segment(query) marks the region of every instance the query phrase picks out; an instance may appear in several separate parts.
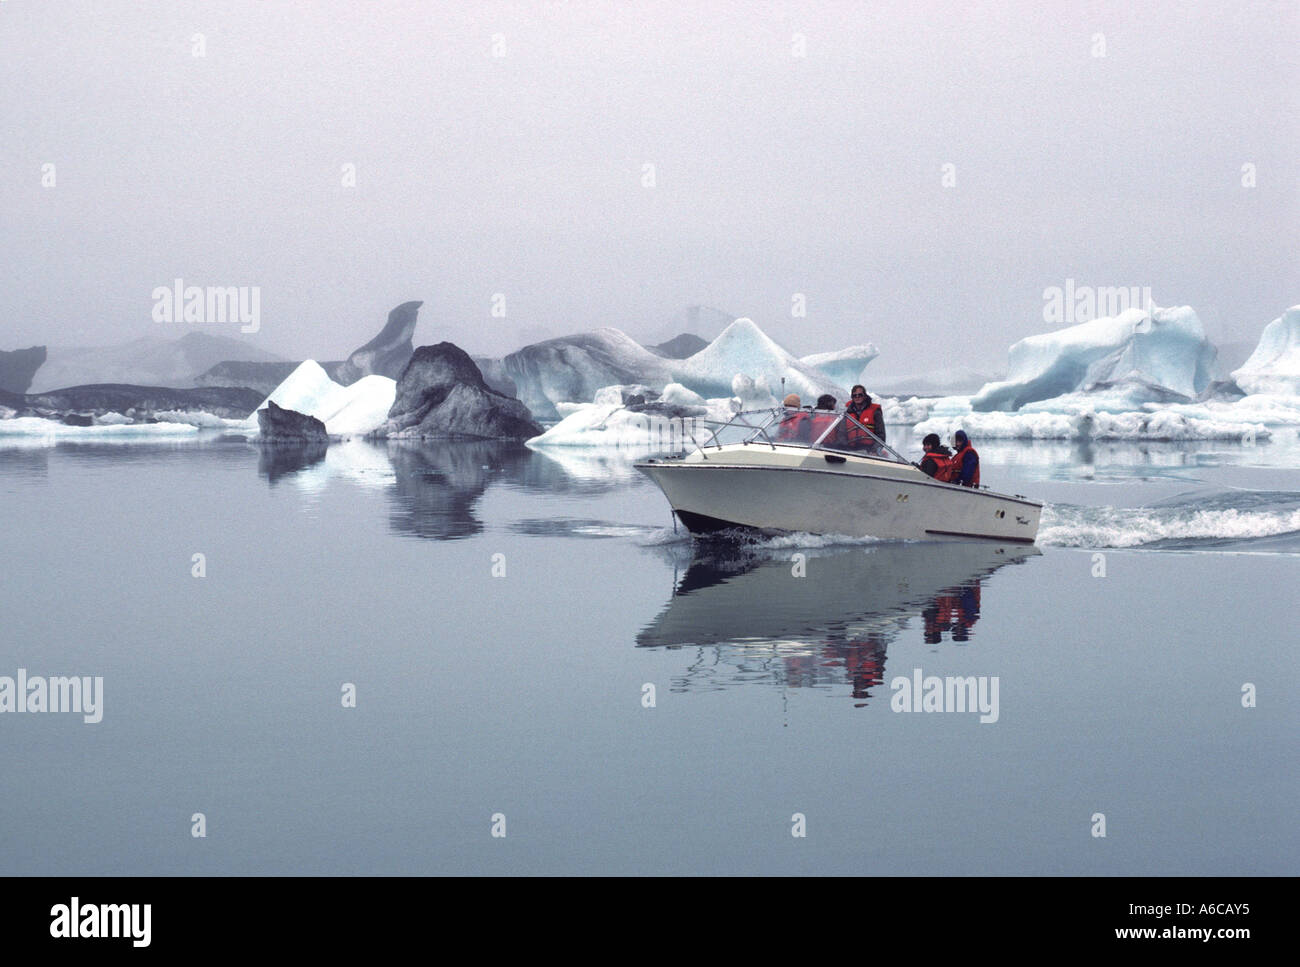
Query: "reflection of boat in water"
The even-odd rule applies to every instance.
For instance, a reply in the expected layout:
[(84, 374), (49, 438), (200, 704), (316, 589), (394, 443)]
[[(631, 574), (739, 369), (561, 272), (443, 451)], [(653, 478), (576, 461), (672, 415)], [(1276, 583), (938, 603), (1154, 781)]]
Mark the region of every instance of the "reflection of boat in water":
[(982, 604), (982, 585), (997, 569), (1042, 553), (1032, 546), (986, 542), (896, 543), (804, 551), (803, 577), (795, 576), (791, 550), (768, 549), (733, 552), (713, 548), (693, 559), (664, 610), (637, 636), (638, 647), (709, 646), (715, 654), (673, 685), (682, 691), (725, 686), (728, 674), (738, 682), (774, 679), (788, 686), (827, 684), (849, 678), (855, 698), (866, 698), (870, 687), (882, 681), (886, 647), (906, 628), (912, 618), (921, 617), (923, 641), (934, 645), (946, 638), (959, 643), (972, 639)]
[[(751, 425), (741, 413), (715, 432), (711, 440), (687, 455), (648, 459), (635, 465), (661, 488), (679, 519), (694, 533), (741, 526), (765, 532), (801, 532), (890, 539), (941, 540), (970, 538), (1033, 543), (1043, 505), (1023, 497), (936, 481), (878, 440), (873, 452), (843, 450), (827, 445), (848, 415), (842, 413), (811, 443), (776, 440), (774, 425), (784, 410), (767, 411), (766, 421)], [(742, 442), (722, 443), (719, 433), (742, 431)]]

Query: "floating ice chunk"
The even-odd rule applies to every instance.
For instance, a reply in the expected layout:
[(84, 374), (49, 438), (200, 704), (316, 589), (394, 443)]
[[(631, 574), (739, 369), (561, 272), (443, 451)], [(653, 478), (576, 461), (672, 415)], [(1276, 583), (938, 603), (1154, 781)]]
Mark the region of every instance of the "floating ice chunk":
[(190, 437), (198, 432), (194, 425), (167, 422), (78, 426), (70, 426), (51, 420), (34, 417), (23, 417), (0, 421), (0, 446), (40, 445), (67, 440), (92, 442), (135, 441), (159, 438)]
[(887, 425), (913, 425), (928, 418), (932, 413), (935, 401), (931, 399), (923, 399), (914, 396), (906, 400), (901, 400), (887, 397), (878, 399)]
[[(324, 369), (315, 360), (305, 360), (255, 409), (264, 409), (268, 402), (275, 402), (278, 406), (324, 420), (320, 414), (325, 413), (331, 416), (347, 403), (346, 388), (330, 379)], [(250, 424), (257, 425), (256, 411), (249, 418)]]
[(1300, 424), (1300, 396), (1287, 395), (1257, 394), (1247, 396), (1235, 401), (1209, 400), (1201, 403), (1173, 405), (1167, 407), (1170, 411), (1193, 417), (1266, 424), (1275, 426)]
[[(823, 393), (830, 393), (842, 402), (846, 389), (821, 370), (800, 360), (766, 336), (751, 319), (738, 319), (731, 323), (716, 339), (686, 359), (663, 358), (645, 349), (620, 330), (608, 328), (534, 344), (504, 358), (501, 371), (517, 385), (520, 398), (537, 417), (566, 416), (560, 405), (591, 400), (598, 389), (617, 384), (625, 388), (633, 384), (660, 387), (674, 382), (703, 398), (719, 398), (731, 394), (732, 378), (741, 373), (753, 381), (754, 393), (766, 400), (793, 391), (811, 402)], [(875, 351), (873, 346), (863, 346), (825, 355), (866, 361)]]
[(501, 365), (502, 374), (512, 380), (518, 389), (518, 397), (537, 418), (548, 418), (557, 413), (560, 402), (584, 402), (591, 399), (599, 388), (617, 384), (643, 383), (660, 386), (672, 380), (668, 365), (671, 361), (650, 352), (622, 331), (610, 326), (594, 331), (547, 340), (527, 346), (503, 359)]
[(970, 402), (975, 411), (1017, 410), (1026, 404), (1113, 383), (1130, 382), (1129, 392), (1142, 383), (1150, 388), (1152, 401), (1166, 401), (1170, 392), (1190, 401), (1209, 386), (1216, 351), (1205, 336), (1201, 322), (1193, 310), (1186, 306), (1174, 308), (1129, 309), (1117, 316), (1101, 318), (1053, 332), (1031, 336), (1014, 344), (1009, 351), (1010, 373), (1005, 381), (989, 383)]
[(978, 373), (966, 367), (954, 368), (936, 368), (917, 375), (894, 377), (874, 377), (871, 383), (880, 394), (902, 398), (915, 395), (929, 397), (962, 394), (973, 394), (986, 384), (997, 381), (999, 377)]
[(1171, 403), (1182, 400), (1180, 396), (1167, 394), (1150, 384), (1133, 380), (1126, 380), (1119, 383), (1085, 392), (1076, 392), (1025, 404), (1019, 411), (1024, 413), (1041, 412), (1062, 413), (1101, 412), (1120, 413), (1141, 411), (1158, 403)]
[(923, 435), (935, 431), (946, 441), (956, 429), (964, 429), (978, 448), (979, 439), (1140, 440), (1160, 441), (1181, 440), (1268, 440), (1272, 432), (1262, 423), (1193, 417), (1164, 408), (1158, 410), (1121, 413), (1085, 410), (1073, 412), (973, 412), (962, 415), (934, 416), (914, 426), (914, 433)]
[(702, 442), (703, 420), (724, 422), (732, 416), (726, 399), (705, 400), (703, 415), (668, 416), (652, 411), (640, 412), (607, 403), (576, 404), (566, 417), (542, 434), (527, 441), (528, 446), (541, 448), (557, 446), (563, 447), (620, 448), (651, 452), (679, 451), (691, 447), (691, 433)]
[(394, 402), (396, 393), (396, 380), (380, 375), (369, 375), (346, 387), (348, 399), (338, 411), (324, 420), (327, 433), (333, 437), (361, 436), (372, 432), (385, 422)]
[(683, 406), (697, 406), (706, 404), (704, 398), (693, 391), (678, 383), (669, 383), (662, 392), (659, 398), (660, 402)]
[(204, 411), (188, 411), (172, 410), (170, 411), (156, 411), (153, 415), (160, 421), (189, 424), (197, 428), (234, 429), (245, 429), (247, 421), (223, 418)]
[[(257, 409), (262, 410), (271, 400), (280, 406), (321, 420), (331, 436), (363, 435), (375, 431), (385, 420), (396, 396), (396, 381), (385, 376), (369, 375), (346, 387), (331, 380), (322, 367), (312, 359), (302, 363), (283, 381)], [(245, 423), (256, 430), (257, 419), (255, 411)]]
[(779, 404), (764, 378), (757, 381), (746, 374), (738, 373), (732, 378), (731, 385), (732, 393), (743, 409), (761, 409)]
[(744, 397), (732, 388), (733, 378), (739, 373), (753, 379), (755, 387), (765, 386), (769, 395), (776, 395), (785, 379), (784, 393), (795, 392), (810, 402), (823, 393), (829, 393), (842, 400), (846, 390), (819, 370), (802, 362), (771, 339), (749, 318), (741, 318), (732, 323), (708, 346), (684, 360), (667, 360), (674, 380), (706, 398), (724, 397), (729, 394)]
[(624, 404), (622, 386), (616, 385), (599, 388), (594, 395), (592, 401), (595, 406), (620, 407)]
[(865, 381), (865, 370), (868, 364), (880, 354), (875, 344), (867, 343), (831, 352), (819, 353), (802, 357), (799, 361), (807, 366), (817, 369), (833, 382), (845, 388)]
[(1280, 317), (1266, 326), (1256, 349), (1243, 365), (1232, 373), (1233, 378), (1247, 394), (1265, 394), (1300, 395), (1300, 306), (1293, 306)]

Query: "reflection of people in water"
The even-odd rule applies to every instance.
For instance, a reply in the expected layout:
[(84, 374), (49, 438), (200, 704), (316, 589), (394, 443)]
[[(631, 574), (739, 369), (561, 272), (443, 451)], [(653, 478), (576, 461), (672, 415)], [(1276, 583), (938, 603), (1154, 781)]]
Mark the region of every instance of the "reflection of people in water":
[(960, 587), (946, 590), (938, 595), (922, 611), (924, 640), (928, 644), (940, 644), (944, 632), (949, 632), (953, 642), (966, 642), (971, 638), (971, 630), (980, 616), (981, 584), (977, 581)]
[(886, 636), (876, 633), (870, 633), (860, 638), (848, 639), (840, 637), (822, 642), (819, 652), (783, 656), (783, 679), (787, 687), (813, 687), (826, 682), (826, 668), (843, 668), (851, 685), (853, 698), (859, 700), (858, 707), (863, 707), (870, 696), (869, 688), (882, 684), (887, 644)]
[(913, 658), (901, 669), (886, 668), (886, 648), (904, 634), (913, 647), (923, 641), (928, 649), (950, 640), (956, 647), (972, 640), (982, 612), (982, 582), (1001, 567), (1038, 555), (1037, 549), (976, 542), (881, 544), (867, 553), (847, 549), (820, 555), (802, 580), (791, 580), (792, 572), (783, 551), (713, 547), (696, 550), (668, 605), (637, 637), (638, 647), (699, 648), (700, 659), (672, 684), (678, 691), (717, 690), (764, 683), (778, 685), (782, 691), (810, 688), (851, 694), (854, 705), (869, 705), (888, 698), (885, 687), (897, 673), (911, 671)]
[(855, 707), (864, 707), (870, 695), (869, 689), (882, 684), (887, 642), (883, 636), (873, 634), (859, 640), (839, 641), (828, 641), (823, 646), (824, 665), (844, 667), (852, 689), (852, 697), (856, 700)]

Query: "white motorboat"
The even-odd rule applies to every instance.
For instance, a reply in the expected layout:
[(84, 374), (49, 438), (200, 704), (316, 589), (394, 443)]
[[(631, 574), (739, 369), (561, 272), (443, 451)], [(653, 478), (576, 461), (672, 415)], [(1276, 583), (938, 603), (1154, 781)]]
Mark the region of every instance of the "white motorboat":
[[(751, 421), (755, 412), (740, 413), (711, 432), (709, 439), (687, 454), (640, 460), (634, 465), (660, 486), (678, 519), (694, 534), (739, 527), (767, 533), (804, 532), (816, 534), (918, 540), (993, 540), (1032, 544), (1036, 537), (1043, 504), (1024, 497), (937, 481), (870, 434), (876, 443), (869, 452), (828, 445), (847, 416), (844, 412), (811, 443), (781, 439), (776, 427), (785, 417), (785, 409), (756, 411), (767, 418)], [(723, 442), (727, 434), (742, 436), (739, 442)]]

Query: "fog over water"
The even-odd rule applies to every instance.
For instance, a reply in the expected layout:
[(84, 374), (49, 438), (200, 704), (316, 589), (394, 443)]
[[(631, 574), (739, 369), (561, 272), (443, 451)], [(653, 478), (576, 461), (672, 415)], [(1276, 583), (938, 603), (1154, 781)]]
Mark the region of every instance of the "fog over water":
[[(261, 286), (262, 323), (253, 343), (288, 357), (341, 358), (375, 332), (391, 305), (424, 299), (416, 344), (449, 339), (474, 352), (505, 353), (536, 339), (612, 324), (649, 343), (684, 329), (683, 307), (701, 303), (750, 317), (791, 350), (803, 354), (871, 340), (883, 350), (876, 371), (904, 373), (935, 366), (997, 370), (1013, 340), (1043, 330), (1043, 289), (1066, 284), (1151, 287), (1156, 303), (1193, 305), (1214, 341), (1250, 341), (1300, 293), (1296, 47), (1300, 17), (1294, 4), (983, 4), (960, 13), (938, 3), (790, 5), (298, 3), (239, 1), (200, 5), (116, 0), (95, 5), (11, 2), (0, 7), (0, 79), (6, 92), (0, 129), (0, 350), (29, 345), (86, 346), (187, 330), (150, 321), (151, 290), (180, 278), (193, 285)], [(492, 294), (505, 294), (506, 318), (490, 316)], [(806, 297), (807, 317), (791, 317), (794, 294)], [(355, 187), (343, 187), (343, 165), (355, 165)]]

